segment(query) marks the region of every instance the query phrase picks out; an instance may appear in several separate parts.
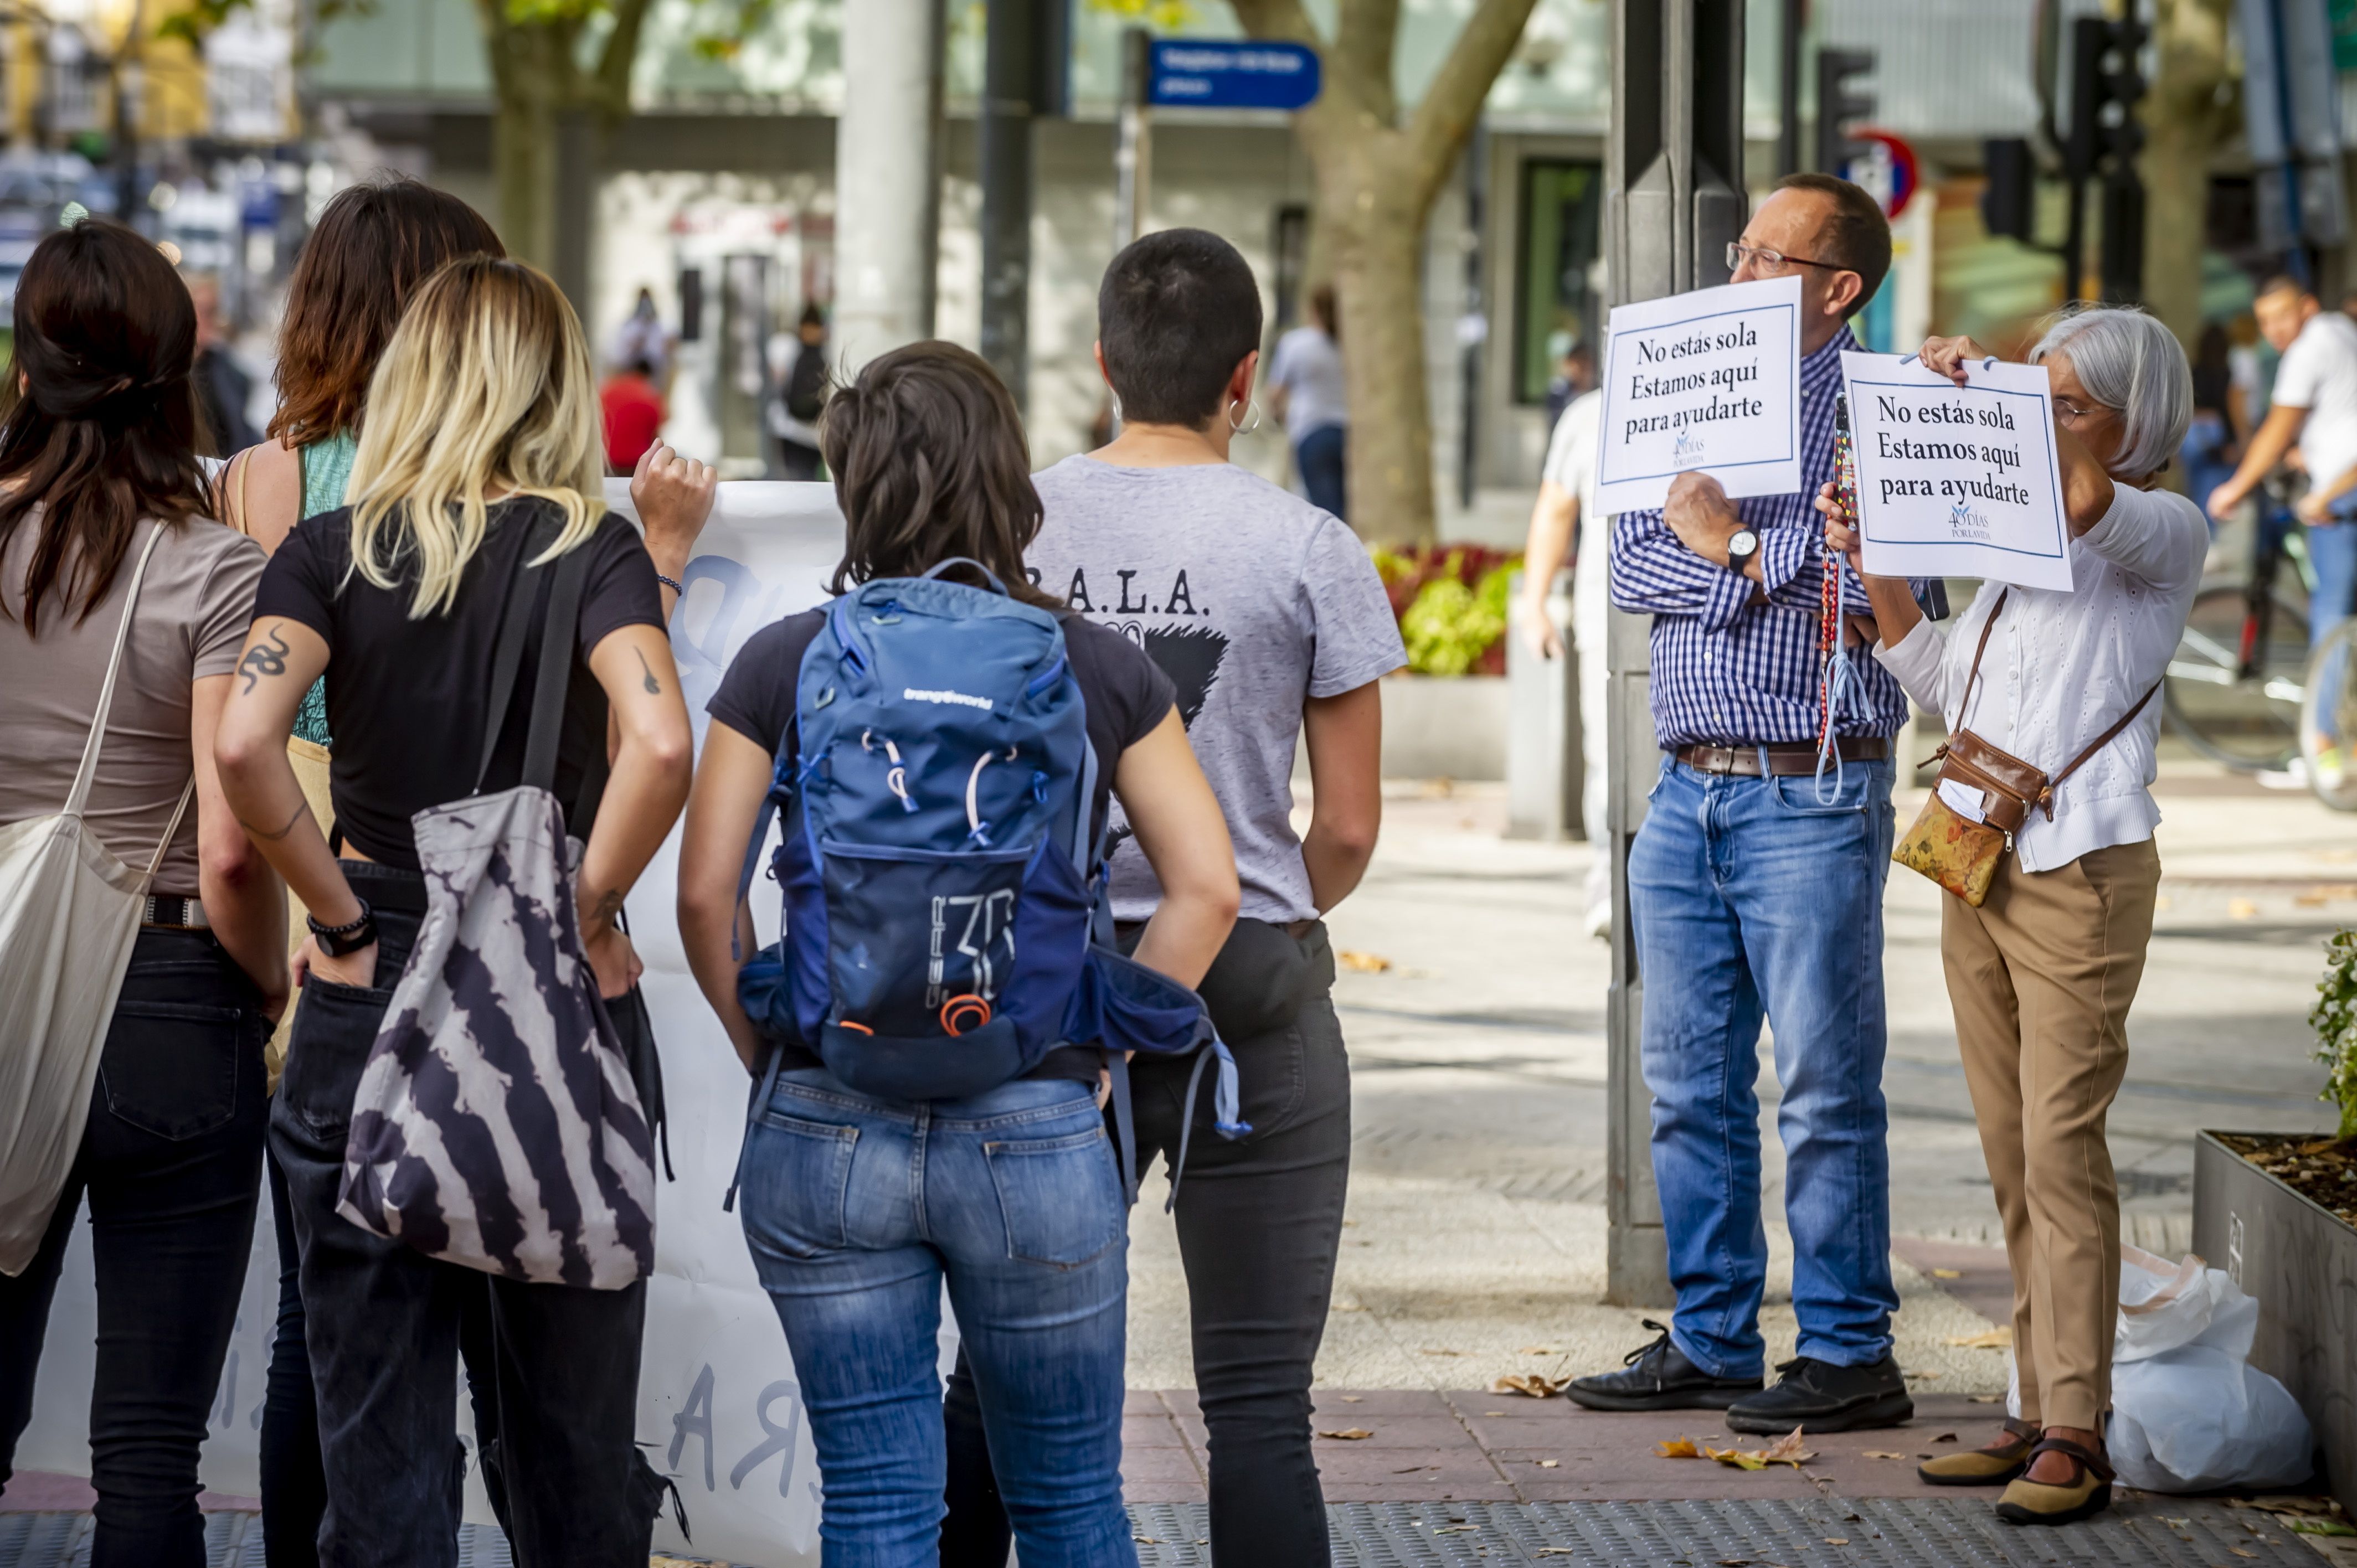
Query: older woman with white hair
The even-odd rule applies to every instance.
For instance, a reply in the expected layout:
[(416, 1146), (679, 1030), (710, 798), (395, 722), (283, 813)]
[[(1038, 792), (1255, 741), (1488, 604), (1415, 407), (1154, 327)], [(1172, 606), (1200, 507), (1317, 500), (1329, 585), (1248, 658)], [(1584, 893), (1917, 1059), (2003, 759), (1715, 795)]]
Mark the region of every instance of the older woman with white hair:
[[(2004, 1229), (2015, 1290), (2014, 1341), (2021, 1408), (1996, 1443), (1921, 1466), (1927, 1483), (2007, 1486), (1996, 1511), (2009, 1522), (2059, 1524), (2107, 1508), (2113, 1473), (2103, 1454), (2120, 1261), (2118, 1196), (2104, 1126), (2127, 1063), (2125, 1020), (2144, 968), (2160, 868), (2152, 836), (2160, 814), (2150, 795), (2160, 714), (2153, 694), (2180, 636), (2200, 576), (2209, 533), (2194, 504), (2155, 483), (2179, 445), (2191, 413), (2190, 370), (2177, 339), (2158, 320), (2132, 309), (2091, 308), (2056, 317), (2029, 357), (2050, 372), (2073, 581), (2068, 592), (1984, 585), (1949, 637), (1922, 617), (1904, 580), (1864, 575), (1880, 637), (1875, 653), (1920, 706), (1944, 714), (1954, 753), (1974, 746), (1982, 763), (2019, 768), (2030, 802), (1976, 905), (1953, 892), (1943, 899), (1942, 951), (1964, 1066)], [(1964, 787), (1943, 781), (1939, 806), (1966, 822), (2010, 817), (1998, 795)], [(1962, 383), (1984, 350), (1965, 338), (1929, 339), (1921, 360)], [(1819, 499), (1830, 544), (1858, 564), (1856, 540), (1826, 487)]]

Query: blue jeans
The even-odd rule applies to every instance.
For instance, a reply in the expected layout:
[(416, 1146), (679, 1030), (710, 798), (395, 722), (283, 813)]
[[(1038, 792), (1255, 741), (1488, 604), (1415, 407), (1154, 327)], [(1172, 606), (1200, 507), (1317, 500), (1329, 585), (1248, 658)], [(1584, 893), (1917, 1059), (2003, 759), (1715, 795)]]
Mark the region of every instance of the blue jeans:
[(1801, 1355), (1840, 1366), (1875, 1363), (1890, 1349), (1889, 1316), (1899, 1305), (1889, 1270), (1887, 1122), (1881, 1079), (1886, 1047), (1881, 896), (1893, 839), (1891, 762), (1846, 764), (1843, 787), (1821, 806), (1812, 779), (1714, 777), (1666, 758), (1628, 863), (1632, 929), (1644, 984), (1641, 1048), (1644, 1078), (1653, 1099), (1652, 1146), (1677, 1301), (1672, 1336), (1689, 1359), (1716, 1377), (1760, 1375), (1765, 1347), (1756, 1324), (1768, 1261), (1761, 1215), (1757, 1047), (1764, 1015), (1772, 1023), (1786, 1164), (1786, 1214), (1795, 1251), (1793, 1291)]
[(2319, 642), (2342, 620), (2357, 613), (2357, 493), (2335, 508), (2337, 521), (2306, 528), (2303, 538), (2317, 581), (2309, 603), (2309, 626), (2311, 647)]
[(909, 1105), (874, 1100), (845, 1089), (823, 1069), (784, 1071), (749, 1123), (743, 1169), (743, 1223), (756, 1266), (788, 1337), (812, 1428), (824, 1493), (821, 1530), (824, 1568), (914, 1568), (936, 1563), (947, 1466), (937, 1336), (944, 1280), (979, 1394), (991, 1462), (1025, 1568), (1127, 1568), (1137, 1562), (1119, 1477), (1125, 1356), (1126, 1215), (1114, 1155), (1088, 1086), (1064, 1080), (1017, 1080), (966, 1101)]
[(1309, 503), (1346, 521), (1347, 427), (1329, 424), (1305, 434), (1296, 445), (1294, 457)]

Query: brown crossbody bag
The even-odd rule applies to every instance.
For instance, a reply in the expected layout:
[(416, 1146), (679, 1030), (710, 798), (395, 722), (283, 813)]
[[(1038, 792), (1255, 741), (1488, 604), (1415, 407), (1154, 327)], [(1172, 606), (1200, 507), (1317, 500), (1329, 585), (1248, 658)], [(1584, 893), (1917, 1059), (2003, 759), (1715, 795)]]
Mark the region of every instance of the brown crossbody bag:
[[(1950, 805), (1936, 784), (1921, 812), (1895, 845), (1892, 860), (1921, 874), (1975, 908), (1984, 904), (2000, 859), (2035, 806), (2052, 820), (2054, 789), (2115, 739), (2143, 710), (2160, 688), (2158, 681), (2115, 722), (2052, 777), (1960, 726), (1924, 764), (1941, 763), (1938, 784), (1954, 782), (1981, 795), (1985, 805), (1982, 820), (1975, 822)], [(1979, 637), (1958, 716), (1968, 713), (1988, 639), (2010, 594), (2002, 591)]]

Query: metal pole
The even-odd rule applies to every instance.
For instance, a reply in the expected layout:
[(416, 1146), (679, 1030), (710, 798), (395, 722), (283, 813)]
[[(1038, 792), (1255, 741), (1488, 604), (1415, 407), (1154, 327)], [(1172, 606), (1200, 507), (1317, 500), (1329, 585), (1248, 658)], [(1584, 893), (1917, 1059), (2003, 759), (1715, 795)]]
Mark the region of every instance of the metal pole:
[(1780, 177), (1802, 171), (1801, 108), (1804, 0), (1782, 0), (1780, 36), (1780, 123), (1776, 168)]
[(841, 8), (845, 94), (836, 127), (835, 302), (831, 335), (841, 374), (891, 349), (933, 336), (942, 137), (942, 0), (862, 0)]
[(1144, 27), (1130, 27), (1122, 33), (1122, 62), (1115, 161), (1116, 187), (1114, 247), (1116, 252), (1145, 233), (1150, 198), (1151, 168), (1151, 34)]
[(980, 130), (980, 167), (982, 192), (982, 251), (981, 352), (1011, 392), (1018, 407), (1026, 406), (1028, 391), (1028, 313), (1034, 175), (1032, 121), (1036, 97), (1038, 0), (987, 0), (985, 85)]
[[(1749, 204), (1741, 188), (1743, 0), (1613, 0), (1612, 115), (1606, 160), (1607, 244), (1613, 304), (1652, 298), (1725, 282), (1724, 246), (1740, 234)], [(1628, 855), (1659, 760), (1650, 713), (1648, 622), (1616, 609), (1608, 638), (1609, 826), (1612, 869), (1612, 971), (1608, 1000), (1608, 1302), (1653, 1306), (1672, 1301), (1659, 1199), (1650, 1156), (1651, 1101), (1642, 1079), (1641, 1045), (1643, 984), (1629, 925)]]
[(144, 86), (144, 68), (141, 48), (145, 10), (145, 0), (135, 0), (126, 32), (114, 58), (113, 79), (118, 220), (137, 228), (139, 196), (137, 114)]
[(1469, 512), (1474, 505), (1479, 472), (1481, 401), (1488, 317), (1484, 307), (1486, 252), (1482, 242), (1485, 231), (1490, 149), (1486, 124), (1477, 121), (1465, 155), (1466, 214), (1465, 300), (1459, 332), (1460, 389), (1458, 499), (1461, 509)]

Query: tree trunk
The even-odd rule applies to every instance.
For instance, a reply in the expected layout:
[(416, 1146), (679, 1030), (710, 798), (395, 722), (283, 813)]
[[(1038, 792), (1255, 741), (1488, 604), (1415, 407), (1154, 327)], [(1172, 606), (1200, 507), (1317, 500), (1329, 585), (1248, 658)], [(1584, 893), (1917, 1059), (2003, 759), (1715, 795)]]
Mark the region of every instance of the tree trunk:
[(545, 269), (554, 265), (559, 109), (569, 100), (576, 70), (572, 58), (572, 27), (560, 24), (511, 22), (506, 16), (506, 0), (479, 0), (494, 87), (492, 159), (498, 204), (497, 227), (511, 254)]
[(1349, 521), (1360, 536), (1388, 543), (1428, 543), (1437, 535), (1421, 285), (1421, 252), (1429, 202), (1416, 203), (1393, 148), (1396, 133), (1366, 141), (1319, 183), (1320, 213), (1338, 298), (1342, 357), (1351, 413), (1347, 486)]
[(2209, 175), (2213, 154), (2239, 121), (2231, 99), (2222, 103), (2221, 88), (2231, 81), (2227, 59), (2230, 0), (2160, 0), (2155, 29), (2160, 64), (2141, 119), (2149, 133), (2141, 172), (2147, 188), (2144, 296), (2148, 309), (2171, 328), (2190, 355), (2201, 331), (2201, 293)]

